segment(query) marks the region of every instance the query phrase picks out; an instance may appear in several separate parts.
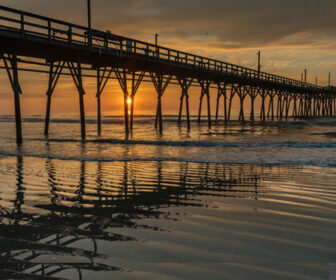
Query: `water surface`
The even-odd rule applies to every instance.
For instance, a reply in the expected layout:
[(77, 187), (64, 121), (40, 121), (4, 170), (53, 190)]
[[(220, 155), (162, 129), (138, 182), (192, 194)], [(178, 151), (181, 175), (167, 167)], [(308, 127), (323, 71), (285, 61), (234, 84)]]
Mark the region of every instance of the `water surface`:
[(232, 122), (226, 126), (218, 121), (210, 131), (205, 123), (192, 122), (192, 129), (189, 133), (184, 126), (178, 127), (174, 117), (166, 117), (163, 136), (155, 132), (152, 117), (137, 117), (133, 134), (125, 140), (122, 117), (104, 117), (103, 136), (97, 137), (94, 117), (88, 120), (88, 140), (80, 141), (79, 125), (75, 117), (59, 117), (51, 125), (50, 139), (42, 138), (43, 120), (41, 116), (26, 117), (23, 125), (25, 142), (20, 149), (15, 146), (13, 118), (2, 116), (0, 122), (0, 279), (328, 279), (331, 264), (336, 262), (336, 168), (335, 151), (336, 121), (331, 119), (293, 120), (286, 122), (243, 124)]

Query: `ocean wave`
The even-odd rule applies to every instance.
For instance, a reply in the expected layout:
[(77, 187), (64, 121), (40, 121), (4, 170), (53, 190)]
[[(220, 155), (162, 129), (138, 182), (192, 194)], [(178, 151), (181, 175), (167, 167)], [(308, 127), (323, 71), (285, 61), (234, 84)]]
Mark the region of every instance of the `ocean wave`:
[(129, 156), (121, 158), (116, 157), (114, 158), (110, 157), (106, 158), (86, 155), (82, 156), (51, 155), (49, 154), (33, 154), (25, 152), (6, 152), (0, 151), (0, 159), (3, 157), (24, 157), (46, 159), (65, 161), (92, 162), (175, 162), (198, 163), (202, 164), (207, 163), (212, 164), (235, 165), (247, 165), (270, 166), (306, 166), (321, 167), (336, 168), (336, 162), (330, 162), (323, 160), (313, 160), (305, 158), (278, 159), (273, 159), (267, 158), (263, 159), (257, 158), (245, 158), (243, 154), (240, 159), (230, 160), (207, 158), (196, 158), (198, 159), (183, 157), (163, 157), (157, 156), (145, 157)]
[[(260, 125), (269, 127), (286, 126), (302, 127), (314, 125), (321, 126), (331, 126), (336, 124), (336, 119), (330, 118), (328, 119), (319, 117), (311, 119), (303, 119), (290, 118), (286, 120), (281, 120), (277, 119), (272, 121), (268, 120), (266, 121), (260, 120), (256, 120), (252, 122), (248, 120), (245, 121), (244, 124), (250, 124), (254, 126)], [(50, 123), (62, 123), (67, 124), (80, 123), (80, 118), (76, 116), (72, 115), (70, 116), (60, 116), (50, 119)], [(119, 124), (124, 122), (124, 116), (120, 115), (116, 115), (112, 116), (102, 116), (102, 123), (109, 124)], [(42, 123), (45, 121), (45, 117), (40, 115), (34, 116), (28, 116), (22, 118), (22, 122), (33, 123)], [(134, 118), (136, 122), (141, 123), (146, 123), (149, 121), (153, 122), (155, 119), (155, 115), (135, 115)], [(164, 122), (170, 123), (173, 122), (177, 122), (178, 116), (176, 115), (163, 115)], [(15, 117), (10, 115), (0, 115), (0, 122), (15, 122)], [(89, 115), (85, 117), (88, 124), (96, 124), (98, 118), (94, 115)], [(237, 124), (241, 124), (243, 123), (236, 118), (239, 116), (232, 116), (232, 118), (226, 125), (228, 126)], [(191, 115), (190, 118), (191, 122), (198, 122), (198, 115)], [(209, 121), (205, 118), (199, 120), (203, 123), (207, 123)], [(212, 116), (214, 121), (215, 117), (216, 116)], [(221, 119), (220, 122), (224, 122)]]
[[(247, 148), (270, 147), (276, 147), (299, 148), (336, 148), (336, 142), (295, 142), (291, 141), (279, 142), (222, 142), (196, 141), (174, 141), (152, 140), (134, 140), (112, 139), (94, 139), (90, 140), (70, 139), (48, 139), (49, 142), (70, 143), (76, 142), (87, 143), (99, 143), (129, 145), (143, 145), (160, 146), (183, 147), (202, 147), (206, 148), (217, 147), (236, 147)], [(45, 139), (34, 139), (37, 141), (46, 141)]]
[(325, 132), (321, 133), (313, 133), (310, 135), (318, 136), (322, 136), (330, 138), (336, 138), (336, 132)]

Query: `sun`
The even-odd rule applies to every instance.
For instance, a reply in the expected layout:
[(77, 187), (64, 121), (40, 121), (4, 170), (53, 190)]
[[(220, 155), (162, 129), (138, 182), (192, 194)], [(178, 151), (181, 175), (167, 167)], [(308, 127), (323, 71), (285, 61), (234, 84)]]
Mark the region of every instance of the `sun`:
[(128, 104), (131, 104), (132, 103), (132, 99), (130, 98), (128, 98), (127, 101)]

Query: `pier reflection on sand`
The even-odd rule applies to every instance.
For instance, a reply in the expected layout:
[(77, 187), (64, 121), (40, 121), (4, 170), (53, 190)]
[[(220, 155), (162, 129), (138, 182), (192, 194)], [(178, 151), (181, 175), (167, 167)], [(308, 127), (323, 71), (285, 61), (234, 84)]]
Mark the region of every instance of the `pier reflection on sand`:
[(328, 278), (329, 264), (336, 261), (335, 194), (335, 169), (316, 167), (301, 167), (207, 164), (180, 162), (102, 162), (68, 161), (17, 156), (4, 158), (0, 162), (0, 241), (1, 279), (206, 279), (319, 279)]

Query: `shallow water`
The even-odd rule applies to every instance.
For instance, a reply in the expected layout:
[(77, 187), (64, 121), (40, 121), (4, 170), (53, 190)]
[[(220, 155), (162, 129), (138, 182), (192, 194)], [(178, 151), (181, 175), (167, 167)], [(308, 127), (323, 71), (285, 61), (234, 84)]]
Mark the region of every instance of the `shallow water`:
[(124, 139), (122, 117), (104, 117), (103, 135), (97, 138), (94, 118), (88, 119), (88, 139), (84, 142), (79, 139), (79, 125), (76, 118), (62, 117), (51, 124), (51, 134), (48, 140), (42, 137), (43, 123), (40, 116), (26, 118), (24, 124), (24, 145), (19, 149), (15, 146), (13, 118), (2, 116), (0, 122), (0, 279), (328, 279), (331, 264), (336, 262), (336, 199), (335, 120), (319, 119), (310, 121), (300, 120), (285, 122), (246, 124), (217, 122), (210, 131), (205, 123), (192, 122), (192, 130), (188, 133), (184, 126), (178, 127), (173, 116), (165, 118), (163, 137), (154, 131), (152, 117), (137, 117), (133, 135)]

